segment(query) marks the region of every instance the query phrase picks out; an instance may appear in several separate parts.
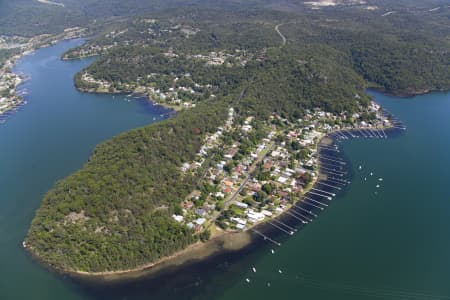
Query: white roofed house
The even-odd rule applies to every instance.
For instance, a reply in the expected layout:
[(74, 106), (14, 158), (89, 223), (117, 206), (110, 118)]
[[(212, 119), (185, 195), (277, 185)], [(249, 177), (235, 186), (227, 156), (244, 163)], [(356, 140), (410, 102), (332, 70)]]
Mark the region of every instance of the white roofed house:
[(188, 163), (184, 163), (181, 168), (182, 172), (187, 172), (185, 171), (189, 170), (190, 166), (190, 164)]
[(174, 221), (181, 222), (184, 220), (184, 217), (180, 215), (175, 215), (175, 214), (171, 216), (176, 220)]
[(235, 200), (234, 205), (240, 208), (244, 208), (244, 209), (248, 208), (248, 204), (237, 201), (236, 202)]
[(280, 156), (280, 152), (275, 150), (271, 152), (271, 156), (273, 157), (277, 157)]
[(263, 210), (260, 212), (264, 215), (269, 217), (273, 215), (272, 212), (271, 212), (267, 210)]
[(244, 230), (246, 226), (243, 224), (238, 223), (237, 225), (236, 223), (236, 228), (240, 230)]
[(235, 217), (231, 217), (230, 220), (238, 224), (244, 225), (244, 227), (247, 223), (247, 220)]
[(306, 162), (304, 165), (309, 167), (313, 167), (315, 164), (316, 160), (312, 158), (307, 161)]
[(292, 179), (290, 185), (292, 187), (296, 187), (297, 183), (296, 185), (296, 179)]
[(208, 156), (207, 149), (205, 146), (202, 146), (199, 152), (200, 155), (204, 156)]
[(224, 167), (226, 163), (225, 162), (221, 162), (216, 165), (218, 170), (223, 170)]
[(292, 177), (292, 176), (295, 172), (295, 171), (289, 168), (286, 168), (284, 172), (283, 173), (284, 175), (288, 177)]
[(225, 154), (224, 157), (225, 159), (230, 160), (234, 157), (230, 154)]
[(195, 222), (196, 224), (201, 226), (202, 225), (206, 222), (206, 219), (204, 218), (199, 218), (195, 220)]
[(285, 184), (288, 180), (288, 178), (281, 176), (276, 180), (280, 183), (283, 184)]
[(247, 213), (247, 215), (249, 222), (254, 223), (264, 220), (265, 216), (263, 213), (255, 212), (253, 210), (249, 210)]

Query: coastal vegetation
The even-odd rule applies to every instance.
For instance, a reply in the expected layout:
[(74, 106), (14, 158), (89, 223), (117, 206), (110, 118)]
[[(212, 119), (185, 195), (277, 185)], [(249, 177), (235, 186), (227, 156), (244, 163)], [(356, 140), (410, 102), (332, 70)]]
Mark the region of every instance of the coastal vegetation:
[[(331, 21), (327, 24), (312, 22), (308, 24), (301, 23), (296, 26), (287, 25), (283, 28), (288, 36), (292, 36), (295, 42), (301, 45), (308, 45), (316, 47), (320, 45), (326, 45), (342, 53), (352, 69), (365, 79), (371, 85), (392, 94), (411, 95), (431, 90), (446, 90), (450, 85), (450, 79), (448, 70), (450, 66), (450, 45), (448, 39), (448, 34), (435, 33), (436, 28), (432, 28), (427, 24), (411, 22), (410, 16), (397, 16), (395, 20), (386, 22), (370, 18), (363, 23), (356, 26), (355, 21), (344, 18)], [(406, 28), (404, 23), (408, 24)]]
[(7, 60), (12, 56), (19, 52), (18, 51), (17, 49), (0, 49), (0, 68), (2, 68)]
[[(426, 21), (408, 15), (396, 14), (396, 21), (389, 21), (369, 10), (349, 7), (299, 14), (263, 9), (242, 12), (232, 9), (176, 9), (120, 22), (101, 33), (84, 45), (64, 54), (66, 60), (98, 54), (98, 60), (75, 76), (77, 88), (86, 91), (139, 93), (163, 104), (181, 105), (184, 109), (172, 118), (156, 124), (124, 133), (97, 146), (81, 170), (58, 182), (45, 196), (25, 240), (26, 247), (44, 262), (60, 270), (69, 271), (102, 272), (129, 269), (150, 263), (176, 252), (195, 242), (209, 238), (208, 228), (202, 227), (203, 220), (198, 221), (197, 228), (176, 220), (173, 216), (182, 216), (185, 200), (191, 200), (196, 208), (203, 209), (211, 195), (218, 192), (211, 185), (215, 182), (202, 181), (204, 174), (220, 161), (227, 143), (240, 148), (223, 167), (228, 176), (257, 147), (271, 128), (277, 128), (283, 136), (296, 129), (300, 135), (309, 133), (298, 127), (299, 121), (315, 114), (328, 117), (318, 123), (325, 128), (351, 126), (354, 119), (365, 122), (375, 121), (374, 114), (366, 113), (371, 100), (363, 91), (372, 85), (392, 93), (417, 93), (425, 90), (448, 89), (450, 85), (448, 40), (439, 39), (449, 33), (441, 25), (432, 35)], [(310, 156), (311, 150), (300, 147), (298, 142), (274, 137), (273, 143), (285, 143), (286, 153), (294, 153), (292, 161), (288, 158), (279, 162), (283, 167), (296, 165)], [(276, 191), (276, 183), (264, 183), (256, 197), (244, 200), (248, 203), (261, 202)], [(224, 135), (207, 156), (198, 157), (213, 134)], [(264, 181), (270, 179), (266, 172), (250, 163), (247, 170), (256, 170), (256, 179)], [(220, 213), (228, 206), (220, 194), (213, 208)], [(216, 216), (220, 227), (226, 227), (226, 213)], [(302, 178), (302, 184), (309, 184), (313, 179), (311, 174)], [(274, 27), (278, 26), (286, 40), (286, 45)], [(197, 166), (194, 172), (188, 171), (191, 165)], [(235, 118), (230, 121), (230, 108)]]
[(169, 217), (179, 207), (179, 199), (183, 199), (197, 180), (190, 176), (182, 176), (178, 169), (182, 161), (192, 160), (200, 146), (202, 137), (216, 128), (224, 117), (223, 104), (215, 103), (214, 107), (204, 104), (186, 113), (180, 113), (177, 117), (162, 122), (156, 125), (138, 129), (122, 134), (97, 146), (91, 157), (82, 170), (59, 182), (53, 190), (46, 195), (31, 228), (27, 241), (37, 255), (54, 266), (65, 269), (92, 271), (112, 270), (137, 266), (170, 254), (185, 247), (197, 239), (185, 226), (179, 225)]

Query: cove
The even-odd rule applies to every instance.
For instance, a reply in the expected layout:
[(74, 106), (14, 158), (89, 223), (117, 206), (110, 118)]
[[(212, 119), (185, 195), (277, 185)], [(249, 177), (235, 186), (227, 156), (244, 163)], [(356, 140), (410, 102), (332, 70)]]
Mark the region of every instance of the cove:
[(15, 72), (23, 73), (29, 79), (18, 88), (28, 94), (24, 97), (28, 103), (10, 117), (0, 127), (0, 299), (83, 299), (73, 286), (62, 278), (49, 272), (33, 261), (21, 247), (21, 241), (25, 235), (36, 210), (39, 206), (43, 196), (58, 180), (81, 168), (96, 145), (102, 141), (127, 130), (147, 125), (153, 122), (166, 118), (168, 111), (143, 99), (135, 99), (121, 95), (103, 95), (80, 93), (75, 89), (73, 79), (76, 73), (88, 65), (94, 60), (60, 61), (61, 54), (71, 48), (83, 44), (83, 40), (62, 41), (55, 46), (38, 50), (33, 54), (22, 58), (15, 67)]
[(435, 93), (409, 98), (393, 97), (374, 92), (369, 92), (381, 104), (403, 122), (408, 128), (405, 132), (393, 134), (387, 139), (352, 139), (340, 143), (344, 157), (348, 164), (352, 182), (317, 219), (291, 237), (281, 235), (276, 237), (283, 243), (278, 249), (268, 242), (261, 241), (253, 246), (237, 252), (223, 255), (155, 277), (142, 278), (116, 283), (85, 282), (82, 286), (85, 293), (94, 299), (238, 299), (449, 299), (450, 289), (448, 282), (450, 271), (450, 194), (447, 181), (450, 177), (450, 124), (447, 119), (450, 108), (450, 93)]
[(398, 98), (370, 92), (382, 105), (404, 122), (408, 129), (405, 133), (386, 139), (356, 139), (343, 142), (341, 146), (352, 175), (352, 182), (317, 219), (293, 236), (282, 238), (283, 245), (271, 253), (273, 246), (263, 241), (236, 253), (229, 253), (153, 277), (148, 277), (111, 283), (77, 281), (49, 272), (33, 261), (20, 245), (43, 195), (58, 180), (79, 169), (99, 142), (129, 129), (146, 125), (163, 118), (167, 111), (142, 99), (129, 100), (126, 96), (96, 95), (77, 92), (73, 85), (73, 75), (93, 60), (62, 62), (59, 58), (63, 52), (83, 42), (83, 40), (61, 42), (53, 47), (38, 50), (34, 55), (24, 57), (15, 68), (32, 78), (20, 87), (28, 92), (26, 105), (0, 126), (0, 292), (3, 299), (257, 299), (450, 299), (450, 207), (448, 185), (450, 174), (450, 123), (447, 118), (450, 111), (450, 93), (434, 93), (412, 98)]
[[(450, 295), (448, 280), (450, 273), (450, 193), (449, 189), (450, 169), (450, 124), (448, 117), (450, 110), (450, 93), (435, 93), (409, 98), (400, 98), (369, 92), (379, 103), (405, 123), (408, 129), (405, 133), (385, 140), (369, 139), (355, 139), (343, 142), (342, 148), (350, 166), (352, 183), (319, 218), (292, 238), (287, 240), (274, 256), (265, 249), (260, 250), (265, 254), (253, 254), (248, 256), (246, 265), (235, 272), (239, 279), (227, 284), (223, 283), (223, 288), (214, 287), (222, 292), (210, 292), (218, 299), (406, 299), (448, 299)], [(258, 271), (253, 275), (249, 268), (253, 264)], [(247, 277), (254, 278), (249, 285), (243, 279)], [(282, 268), (282, 275), (276, 272)], [(218, 276), (214, 281), (221, 282)]]

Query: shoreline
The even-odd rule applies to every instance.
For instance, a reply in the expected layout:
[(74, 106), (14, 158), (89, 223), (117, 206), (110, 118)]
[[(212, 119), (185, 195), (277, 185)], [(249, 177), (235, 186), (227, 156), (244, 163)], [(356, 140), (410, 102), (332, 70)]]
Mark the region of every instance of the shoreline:
[[(243, 231), (237, 231), (221, 232), (205, 242), (198, 241), (181, 250), (152, 262), (128, 269), (112, 271), (92, 272), (70, 270), (66, 270), (49, 265), (38, 256), (32, 252), (32, 248), (24, 244), (24, 248), (30, 253), (35, 260), (42, 264), (47, 268), (58, 273), (68, 275), (76, 278), (85, 280), (90, 279), (105, 281), (117, 281), (158, 274), (173, 268), (183, 267), (218, 255), (232, 251), (239, 251), (251, 246), (254, 242), (253, 239), (259, 236), (255, 234), (255, 229), (265, 232), (268, 227), (271, 220), (277, 219), (288, 218), (299, 224), (299, 220), (294, 220), (293, 216), (288, 212), (304, 200), (308, 191), (317, 187), (317, 182), (328, 175), (320, 172), (321, 158), (319, 149), (319, 145), (330, 145), (338, 138), (331, 136), (334, 134), (341, 134), (347, 132), (356, 132), (362, 128), (345, 129), (333, 130), (321, 136), (316, 145), (318, 156), (317, 168), (318, 172), (313, 181), (303, 194), (300, 199), (289, 205), (281, 212), (269, 219), (257, 223)], [(377, 128), (372, 129), (373, 132), (383, 130), (396, 129), (392, 125), (391, 127)]]
[[(130, 95), (133, 97), (145, 98), (147, 101), (155, 105), (163, 107), (174, 112), (179, 112), (183, 110), (184, 108), (180, 106), (176, 105), (172, 105), (164, 102), (158, 102), (150, 97), (150, 95), (145, 94), (145, 93), (133, 91), (123, 91), (117, 90), (110, 92), (112, 91), (106, 91), (100, 90), (93, 88), (82, 88), (78, 87), (75, 83), (75, 87), (77, 91), (84, 93), (89, 93), (103, 95), (107, 94), (114, 95)], [(88, 58), (90, 57), (85, 57)]]
[(32, 247), (27, 246), (23, 241), (22, 246), (31, 256), (36, 262), (50, 271), (62, 275), (67, 275), (73, 278), (84, 280), (91, 279), (95, 279), (103, 281), (116, 281), (141, 277), (155, 274), (166, 271), (172, 268), (182, 267), (214, 256), (223, 252), (232, 251), (238, 251), (252, 244), (252, 235), (247, 231), (241, 232), (230, 232), (219, 235), (205, 242), (198, 241), (179, 251), (169, 256), (162, 257), (156, 261), (129, 269), (113, 271), (91, 272), (82, 271), (66, 270), (48, 264), (32, 251)]
[[(200, 259), (211, 256), (217, 253), (221, 250), (229, 250), (229, 248), (216, 248), (208, 249), (208, 247), (222, 243), (226, 244), (226, 241), (232, 237), (242, 235), (252, 236), (251, 229), (266, 225), (270, 220), (286, 217), (290, 218), (287, 213), (294, 205), (303, 201), (306, 193), (311, 189), (315, 187), (323, 174), (319, 171), (311, 184), (305, 191), (302, 197), (293, 204), (288, 204), (283, 211), (269, 219), (256, 224), (242, 232), (224, 232), (214, 237), (206, 242), (197, 242), (181, 250), (176, 252), (169, 256), (163, 257), (155, 261), (129, 269), (112, 271), (92, 272), (69, 270), (65, 270), (51, 265), (40, 259), (38, 255), (32, 252), (32, 248), (24, 244), (24, 248), (38, 261), (45, 265), (49, 268), (60, 273), (89, 278), (100, 278), (107, 279), (122, 278), (140, 276), (139, 273), (151, 273), (159, 271), (169, 266), (177, 265), (182, 265), (192, 260)], [(106, 91), (97, 91), (93, 89), (84, 89), (76, 87), (80, 92), (92, 92), (102, 94), (131, 94), (145, 98), (149, 101), (166, 108), (173, 109), (170, 105), (166, 105), (163, 103), (156, 103), (147, 95), (141, 93), (133, 92), (116, 91), (112, 92)], [(331, 137), (334, 133), (343, 132), (350, 132), (360, 128), (344, 128), (325, 133), (321, 136), (319, 142), (315, 145), (317, 149), (324, 139), (328, 139), (335, 140)], [(243, 248), (250, 243), (251, 238), (245, 242), (241, 241), (241, 244), (233, 250), (238, 250)], [(316, 169), (320, 169), (320, 163), (321, 159), (319, 154)], [(377, 131), (381, 128), (372, 128)]]
[(5, 61), (9, 62), (3, 66), (0, 70), (4, 72), (5, 70), (10, 69), (9, 73), (15, 77), (16, 81), (14, 85), (14, 94), (9, 96), (9, 101), (10, 105), (4, 108), (4, 110), (0, 111), (0, 124), (4, 123), (8, 117), (19, 109), (19, 108), (27, 103), (24, 99), (23, 94), (18, 93), (20, 86), (28, 80), (28, 77), (18, 73), (15, 70), (17, 63), (26, 56), (34, 54), (35, 51), (44, 48), (49, 47), (65, 40), (71, 40), (83, 38), (82, 36), (84, 29), (80, 28), (74, 28), (71, 30), (65, 31), (61, 33), (53, 35), (45, 35), (45, 34), (29, 38), (27, 42), (26, 46), (22, 46), (17, 54), (11, 56)]
[(419, 96), (432, 93), (445, 93), (450, 91), (450, 87), (449, 89), (439, 89), (435, 88), (435, 89), (431, 88), (418, 90), (413, 90), (409, 92), (401, 92), (389, 91), (382, 87), (372, 86), (366, 89), (366, 90), (371, 91), (371, 90), (388, 96), (392, 96), (406, 99), (407, 98), (411, 98), (417, 96)]

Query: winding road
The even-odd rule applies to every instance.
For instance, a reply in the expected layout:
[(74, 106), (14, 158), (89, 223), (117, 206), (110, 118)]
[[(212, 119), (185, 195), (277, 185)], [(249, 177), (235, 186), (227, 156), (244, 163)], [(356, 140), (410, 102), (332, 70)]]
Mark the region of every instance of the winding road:
[(279, 24), (275, 26), (275, 30), (281, 38), (282, 40), (282, 46), (284, 46), (285, 45), (287, 40), (285, 36), (280, 32), (279, 27), (284, 24), (282, 23), (280, 24)]

